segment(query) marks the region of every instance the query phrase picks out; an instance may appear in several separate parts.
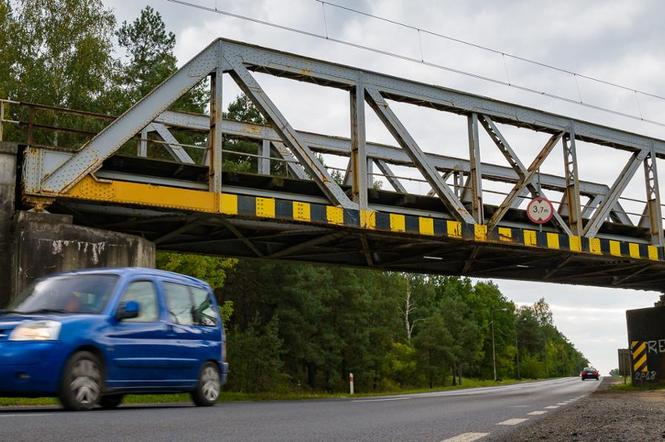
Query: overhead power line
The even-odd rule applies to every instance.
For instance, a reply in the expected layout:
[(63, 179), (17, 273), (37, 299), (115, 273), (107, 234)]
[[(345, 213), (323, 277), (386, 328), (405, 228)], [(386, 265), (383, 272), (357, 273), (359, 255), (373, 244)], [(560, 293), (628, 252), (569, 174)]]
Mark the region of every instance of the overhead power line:
[(545, 63), (492, 48), (433, 31), (415, 26), (406, 23), (369, 13), (349, 7), (341, 5), (324, 0), (312, 0), (312, 1), (357, 14), (382, 21), (416, 31), (472, 47), (531, 64), (543, 67), (563, 73), (621, 89), (631, 92), (640, 94), (665, 101), (665, 97), (628, 86), (612, 82), (592, 76), (573, 71), (560, 67)]
[[(426, 60), (423, 54), (420, 34), (424, 33), (495, 53), (500, 55), (558, 71), (570, 75), (575, 79), (578, 77), (634, 93), (639, 113), (641, 108), (637, 94), (665, 101), (665, 97), (593, 77), (507, 53), (483, 46), (389, 19), (323, 0), (312, 0), (322, 5), (324, 33), (321, 34), (225, 10), (217, 7), (209, 7), (184, 0), (165, 0), (173, 3), (259, 24), (308, 36), (376, 53), (454, 73), (527, 92), (619, 116), (659, 126), (665, 127), (665, 123), (646, 118), (642, 115), (637, 115), (619, 111), (583, 101), (580, 93), (580, 101), (568, 97), (503, 80), (447, 66)], [(407, 28), (418, 32), (420, 52), (420, 58), (412, 57), (337, 38), (331, 35), (328, 28), (328, 21), (325, 14), (325, 6), (337, 8)], [(579, 95), (579, 85), (576, 80)]]

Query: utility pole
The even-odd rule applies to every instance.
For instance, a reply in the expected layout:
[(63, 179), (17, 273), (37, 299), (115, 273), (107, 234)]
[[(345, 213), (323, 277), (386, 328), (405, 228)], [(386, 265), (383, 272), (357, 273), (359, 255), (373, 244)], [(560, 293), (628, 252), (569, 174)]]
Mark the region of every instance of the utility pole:
[(497, 379), (496, 359), (495, 342), (495, 338), (494, 321), (495, 323), (494, 314), (495, 310), (504, 311), (509, 310), (505, 307), (497, 309), (493, 307), (491, 309), (491, 320), (490, 325), (491, 323), (492, 346), (492, 352), (493, 368), (494, 380), (496, 383)]
[(492, 344), (492, 348), (493, 370), (494, 380), (496, 383), (497, 379), (496, 362), (495, 341), (494, 320), (494, 308), (492, 308), (491, 311), (491, 326)]
[(518, 339), (517, 327), (516, 329), (515, 335), (516, 355), (517, 380), (521, 379), (520, 366), (520, 357)]

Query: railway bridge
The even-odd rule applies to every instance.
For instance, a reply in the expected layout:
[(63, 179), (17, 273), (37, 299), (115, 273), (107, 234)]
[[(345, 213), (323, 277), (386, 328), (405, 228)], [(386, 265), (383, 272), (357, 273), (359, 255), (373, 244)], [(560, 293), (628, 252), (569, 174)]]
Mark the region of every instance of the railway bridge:
[[(118, 117), (6, 100), (0, 101), (0, 141), (0, 186), (4, 207), (0, 228), (0, 245), (11, 273), (2, 277), (11, 294), (40, 274), (74, 265), (150, 264), (156, 248), (172, 251), (370, 267), (385, 270), (658, 290), (665, 282), (665, 259), (657, 158), (665, 158), (665, 141), (502, 101), (220, 38), (213, 42), (159, 86)], [(350, 138), (301, 131), (294, 128), (257, 80), (257, 72), (346, 91), (349, 98)], [(419, 144), (394, 111), (397, 102), (417, 105), (465, 117), (467, 144), (453, 157)], [(579, 179), (580, 143), (627, 152), (628, 160), (609, 185)], [(222, 79), (232, 79), (265, 117), (267, 125), (230, 120), (222, 113)], [(208, 116), (179, 112), (172, 106), (184, 94), (202, 82), (210, 86), (210, 108)], [(509, 125), (546, 136), (535, 157), (526, 162), (504, 133)], [(635, 221), (623, 206), (623, 192), (640, 169), (644, 173), (645, 195)], [(547, 198), (554, 208), (551, 221), (539, 226), (530, 221), (524, 205), (534, 197)], [(396, 141), (392, 145), (368, 141), (365, 111), (373, 111)], [(480, 134), (484, 132), (506, 160), (506, 166), (481, 159)], [(561, 175), (540, 173), (541, 166), (560, 147)], [(229, 159), (241, 159), (252, 168), (229, 167)], [(414, 190), (414, 180), (427, 187), (426, 192)], [(497, 182), (507, 191), (495, 191)]]

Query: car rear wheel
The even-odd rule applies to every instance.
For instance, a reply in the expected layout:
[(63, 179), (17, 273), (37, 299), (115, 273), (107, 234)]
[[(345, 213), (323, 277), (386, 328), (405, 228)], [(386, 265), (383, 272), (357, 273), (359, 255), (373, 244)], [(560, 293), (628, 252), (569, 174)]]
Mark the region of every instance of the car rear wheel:
[(218, 401), (221, 385), (219, 371), (217, 365), (211, 362), (207, 362), (201, 369), (196, 388), (192, 393), (192, 399), (196, 406), (212, 406)]
[(116, 408), (122, 403), (124, 396), (120, 394), (116, 394), (114, 395), (108, 395), (104, 396), (100, 399), (99, 404), (103, 409), (111, 409)]
[(89, 410), (95, 407), (101, 398), (102, 386), (102, 366), (99, 360), (94, 354), (85, 351), (81, 351), (74, 354), (68, 361), (65, 367), (61, 381), (59, 399), (65, 409), (76, 411), (85, 410)]

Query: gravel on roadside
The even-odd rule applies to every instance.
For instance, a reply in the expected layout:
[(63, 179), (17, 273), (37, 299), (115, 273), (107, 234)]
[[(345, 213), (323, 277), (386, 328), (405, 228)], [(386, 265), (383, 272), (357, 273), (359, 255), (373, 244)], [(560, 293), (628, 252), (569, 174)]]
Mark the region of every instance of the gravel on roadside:
[(611, 381), (605, 380), (594, 393), (554, 413), (503, 436), (489, 439), (500, 441), (604, 441), (665, 441), (665, 390), (641, 391), (618, 390), (610, 388)]

